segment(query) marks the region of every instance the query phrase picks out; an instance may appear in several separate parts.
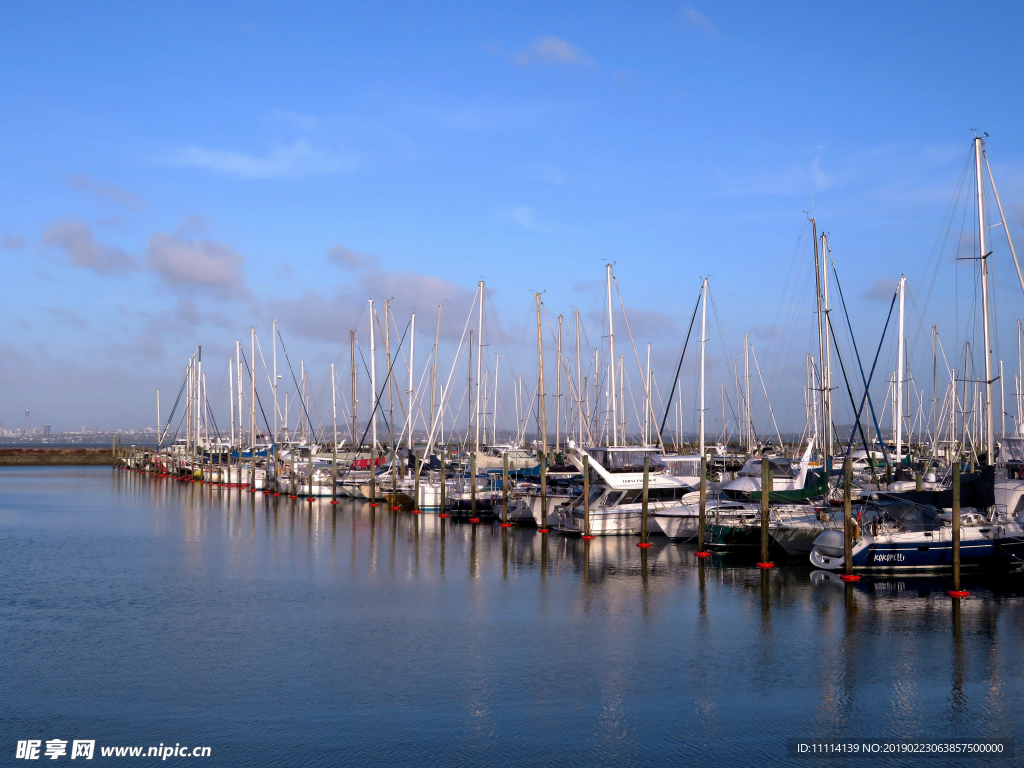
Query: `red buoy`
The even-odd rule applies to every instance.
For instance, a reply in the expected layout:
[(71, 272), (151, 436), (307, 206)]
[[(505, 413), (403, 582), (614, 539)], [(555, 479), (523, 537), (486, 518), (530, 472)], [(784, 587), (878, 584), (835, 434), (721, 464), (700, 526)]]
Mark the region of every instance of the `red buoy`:
[(334, 504), (339, 504), (339, 501), (337, 500), (333, 500), (329, 503)]
[(391, 509), (393, 511), (397, 511), (401, 508), (397, 506), (392, 506)]
[(412, 510), (412, 514), (421, 514), (421, 511), (417, 509), (416, 510)]
[(710, 557), (711, 553), (706, 551), (699, 551), (695, 552), (695, 557), (703, 558)]
[(441, 512), (443, 513), (439, 513), (438, 517), (441, 518), (447, 518), (449, 517), (449, 513), (445, 513)]
[(315, 501), (315, 497), (310, 496), (307, 499), (308, 502), (312, 502)]
[(294, 499), (298, 498), (297, 495), (291, 494), (293, 495), (289, 495), (289, 498)]
[(580, 539), (587, 540), (592, 540), (596, 538), (592, 535), (584, 535), (580, 537), (582, 538)]
[(376, 502), (372, 502), (368, 505), (372, 507), (377, 507), (379, 504)]
[(757, 567), (761, 569), (769, 569), (774, 568), (774, 563), (770, 562), (757, 562)]
[(480, 518), (470, 518), (469, 521), (471, 523), (478, 523), (480, 522)]
[(652, 546), (652, 542), (639, 542), (635, 545), (640, 548), (648, 548)]
[(848, 574), (841, 574), (840, 579), (847, 582), (853, 582), (858, 581), (862, 578), (858, 575), (854, 574), (846, 575)]
[(498, 525), (503, 528), (509, 528), (513, 527), (513, 524), (509, 523), (502, 523)]
[(970, 596), (970, 593), (968, 591), (958, 590), (950, 590), (946, 593), (950, 596), (956, 598), (965, 598)]

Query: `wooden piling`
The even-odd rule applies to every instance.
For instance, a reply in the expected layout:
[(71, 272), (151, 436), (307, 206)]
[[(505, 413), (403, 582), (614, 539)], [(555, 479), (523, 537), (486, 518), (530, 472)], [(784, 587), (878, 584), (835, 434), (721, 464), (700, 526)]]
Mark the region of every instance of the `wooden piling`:
[(392, 444), (391, 457), (391, 500), (390, 502), (392, 511), (397, 511), (399, 507), (397, 500), (398, 465), (396, 448)]
[(591, 531), (590, 508), (590, 491), (589, 454), (584, 454), (583, 459), (583, 484), (584, 506), (584, 530), (582, 538), (586, 540), (590, 540), (594, 538)]
[(541, 514), (541, 522), (538, 531), (547, 534), (549, 531), (547, 523), (547, 495), (546, 491), (547, 465), (547, 457), (546, 450), (540, 451), (540, 474)]
[(708, 457), (705, 455), (700, 457), (700, 503), (697, 509), (697, 557), (710, 557), (711, 553), (704, 548), (708, 544), (704, 542), (708, 521)]
[(641, 541), (637, 543), (637, 546), (644, 549), (650, 547), (651, 545), (648, 539), (648, 511), (649, 489), (649, 476), (650, 458), (648, 453), (644, 458), (642, 493), (641, 520)]
[(312, 444), (308, 448), (308, 460), (307, 464), (308, 478), (308, 500), (313, 501), (313, 473), (312, 450)]
[(839, 577), (844, 581), (860, 581), (860, 576), (853, 574), (852, 554), (854, 535), (852, 515), (852, 460), (848, 455), (844, 462), (844, 471), (843, 484), (844, 494), (843, 499), (844, 521), (844, 573)]
[(418, 515), (421, 511), (420, 506), (420, 475), (422, 467), (422, 459), (414, 453), (414, 498), (413, 513)]
[(960, 488), (961, 482), (959, 462), (954, 462), (952, 469), (952, 510), (951, 514), (952, 542), (953, 588), (947, 592), (952, 598), (961, 598), (968, 597), (970, 593), (961, 589), (960, 580), (960, 519), (961, 515), (960, 500)]
[(761, 471), (761, 545), (760, 549), (761, 559), (757, 564), (758, 568), (767, 569), (775, 566), (769, 559), (769, 507), (770, 491), (773, 484), (770, 463), (768, 457), (763, 457)]
[(470, 469), (469, 476), (471, 503), (471, 520), (478, 520), (477, 513), (477, 499), (476, 476), (476, 450), (470, 452)]
[(337, 443), (334, 443), (332, 451), (332, 504), (338, 504), (337, 495)]
[(446, 510), (446, 450), (439, 451), (440, 461), (439, 488), (439, 504), (440, 506), (439, 517), (444, 518), (448, 517)]
[(502, 516), (501, 527), (505, 528), (510, 527), (508, 520), (508, 493), (509, 483), (508, 460), (508, 454), (506, 450), (503, 454), (502, 494)]
[(369, 463), (370, 471), (370, 507), (377, 507), (376, 494), (375, 467), (376, 451), (376, 447), (375, 444), (370, 453)]

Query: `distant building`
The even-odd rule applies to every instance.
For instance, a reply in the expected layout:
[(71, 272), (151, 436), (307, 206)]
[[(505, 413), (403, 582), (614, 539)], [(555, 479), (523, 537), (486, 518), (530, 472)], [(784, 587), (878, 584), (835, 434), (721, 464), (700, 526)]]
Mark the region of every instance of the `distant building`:
[(51, 425), (49, 424), (45, 424), (43, 430), (43, 436), (47, 436), (51, 435)]

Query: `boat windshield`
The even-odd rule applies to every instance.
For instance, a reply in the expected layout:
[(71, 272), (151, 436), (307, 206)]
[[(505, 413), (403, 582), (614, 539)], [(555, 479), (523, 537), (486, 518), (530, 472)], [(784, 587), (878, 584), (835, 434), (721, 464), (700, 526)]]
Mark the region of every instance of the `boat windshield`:
[[(769, 458), (769, 464), (773, 478), (795, 478), (793, 463), (790, 459), (778, 458)], [(738, 472), (738, 476), (760, 477), (762, 472), (761, 459), (757, 458), (751, 460)]]
[(648, 456), (650, 460), (649, 467), (651, 472), (662, 471), (666, 468), (657, 449), (618, 450), (596, 449), (590, 452), (593, 459), (603, 467), (606, 471), (623, 473), (628, 472), (643, 472), (644, 458)]
[[(592, 508), (604, 492), (605, 489), (599, 486), (590, 488), (590, 504)], [(572, 505), (573, 508), (577, 508), (582, 510), (584, 503), (584, 498), (583, 494), (581, 494), (573, 500)]]
[(668, 473), (674, 476), (681, 477), (698, 477), (700, 474), (700, 460), (691, 458), (682, 459), (678, 458), (674, 458), (670, 459), (666, 458), (664, 462), (666, 465)]

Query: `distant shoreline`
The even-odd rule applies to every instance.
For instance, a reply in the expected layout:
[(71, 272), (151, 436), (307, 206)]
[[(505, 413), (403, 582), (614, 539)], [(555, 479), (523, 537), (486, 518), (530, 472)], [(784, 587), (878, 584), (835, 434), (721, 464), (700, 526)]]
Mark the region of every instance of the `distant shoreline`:
[(0, 447), (0, 466), (84, 466), (113, 465), (112, 448), (86, 447), (69, 447), (21, 448)]

